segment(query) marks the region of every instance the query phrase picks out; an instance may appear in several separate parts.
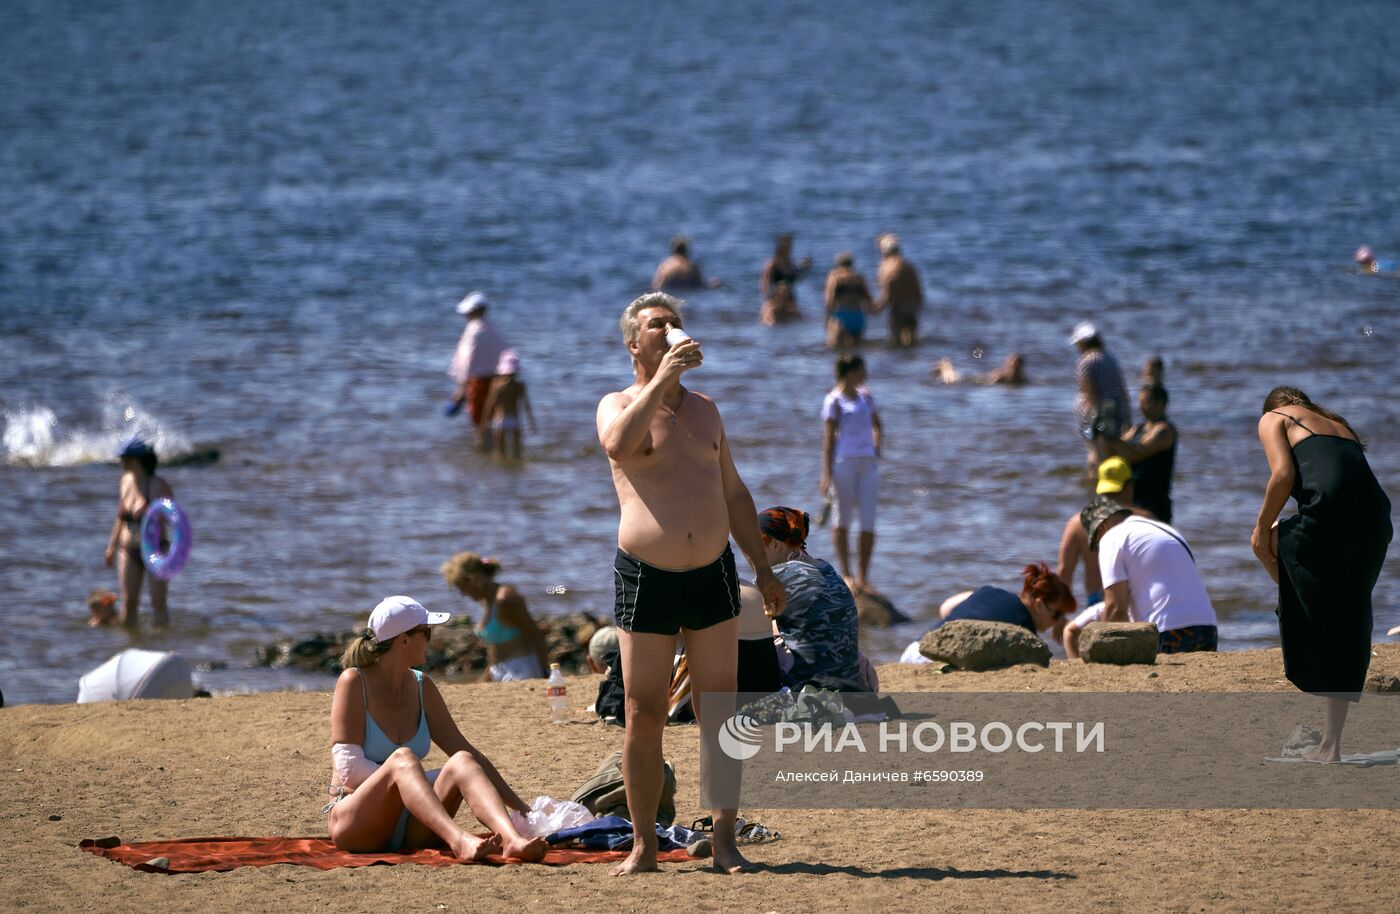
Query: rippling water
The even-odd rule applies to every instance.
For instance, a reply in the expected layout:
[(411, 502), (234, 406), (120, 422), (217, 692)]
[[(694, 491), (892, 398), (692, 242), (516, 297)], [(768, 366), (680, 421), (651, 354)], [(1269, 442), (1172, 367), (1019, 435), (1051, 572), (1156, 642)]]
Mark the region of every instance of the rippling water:
[[(865, 632), (866, 649), (889, 660), (951, 592), (987, 582), (1011, 587), (1026, 560), (1053, 559), (1062, 521), (1082, 502), (1067, 329), (1093, 317), (1128, 370), (1161, 353), (1182, 439), (1176, 482), (1177, 524), (1192, 542), (1231, 648), (1276, 643), (1272, 588), (1247, 546), (1267, 470), (1253, 433), (1259, 402), (1274, 383), (1295, 383), (1344, 414), (1371, 440), (1370, 460), (1392, 496), (1400, 495), (1400, 412), (1393, 398), (1400, 280), (1351, 274), (1349, 254), (1361, 242), (1400, 253), (1400, 19), (1384, 1), (1315, 9), (1280, 2), (1045, 5), (890, 3), (864, 9), (722, 2), (676, 10), (643, 3), (321, 5), (132, 2), (109, 8), (15, 0), (0, 16), (0, 407), (4, 413), (0, 574), (8, 633), (0, 642), (0, 686), (9, 701), (71, 701), (79, 675), (133, 640), (227, 667), (200, 674), (216, 690), (327, 686), (330, 679), (250, 668), (255, 645), (311, 630), (347, 628), (386, 593), (408, 592), (434, 608), (463, 608), (438, 577), (437, 563), (463, 547), (496, 555), (536, 612), (609, 611), (617, 503), (591, 421), (598, 397), (630, 382), (615, 320), (679, 231), (726, 288), (693, 296), (689, 325), (708, 353), (692, 383), (720, 402), (740, 469), (758, 502), (816, 506), (821, 400), (831, 373), (817, 320), (775, 330), (755, 326), (757, 274), (777, 232), (791, 230), (821, 268), (842, 248), (873, 274), (875, 233), (899, 231), (931, 299), (919, 350), (887, 351), (880, 319), (867, 357), (888, 433), (874, 580), (919, 621), (897, 630)], [(166, 472), (195, 527), (195, 554), (172, 588), (173, 628), (159, 635), (87, 630), (83, 597), (116, 581), (101, 563), (119, 476), (104, 456), (131, 426), (157, 433), (163, 455), (216, 445), (220, 463)], [(497, 297), (496, 321), (519, 348), (542, 427), (522, 468), (495, 467), (470, 452), (465, 423), (442, 418), (446, 365), (461, 325), (450, 306), (470, 287)], [(965, 371), (986, 370), (1017, 348), (1035, 383), (1021, 391), (929, 384), (930, 364), (947, 354)], [(1377, 635), (1400, 620), (1394, 551), (1375, 593)], [(809, 315), (819, 309), (820, 269), (798, 288)]]

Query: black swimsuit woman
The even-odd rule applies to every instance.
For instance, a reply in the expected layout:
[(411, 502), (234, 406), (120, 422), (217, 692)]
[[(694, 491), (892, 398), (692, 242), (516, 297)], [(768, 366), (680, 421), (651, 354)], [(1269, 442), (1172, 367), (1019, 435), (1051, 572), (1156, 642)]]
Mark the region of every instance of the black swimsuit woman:
[[(1369, 667), (1373, 619), (1370, 599), (1392, 537), (1391, 504), (1365, 459), (1364, 443), (1344, 418), (1317, 405), (1295, 387), (1277, 387), (1266, 398), (1258, 432), (1272, 470), (1251, 542), (1256, 554), (1279, 586), (1278, 613), (1286, 677), (1301, 690), (1329, 697), (1322, 745), (1305, 757), (1312, 761), (1334, 762), (1341, 758), (1340, 737), (1350, 701), (1358, 700)], [(1297, 501), (1299, 514), (1274, 525), (1290, 494)]]

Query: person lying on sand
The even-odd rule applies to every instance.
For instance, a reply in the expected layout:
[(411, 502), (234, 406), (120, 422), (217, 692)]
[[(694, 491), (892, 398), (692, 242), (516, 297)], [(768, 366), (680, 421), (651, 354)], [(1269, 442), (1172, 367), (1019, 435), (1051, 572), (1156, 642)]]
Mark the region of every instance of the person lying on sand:
[[(332, 776), (330, 801), (325, 808), (331, 840), (339, 850), (358, 853), (445, 847), (460, 860), (480, 860), (493, 853), (528, 861), (541, 861), (547, 848), (542, 838), (525, 839), (511, 822), (507, 808), (527, 813), (530, 809), (507, 784), (489, 760), (463, 737), (433, 680), (412, 668), (425, 662), (432, 626), (448, 621), (450, 613), (431, 613), (411, 598), (396, 595), (383, 600), (371, 614), (365, 634), (351, 643), (340, 662), (344, 670), (336, 684), (331, 711)], [(453, 819), (463, 800), (491, 834), (484, 838), (471, 835)], [(435, 743), (449, 758), (443, 768), (425, 773), (421, 760)]]

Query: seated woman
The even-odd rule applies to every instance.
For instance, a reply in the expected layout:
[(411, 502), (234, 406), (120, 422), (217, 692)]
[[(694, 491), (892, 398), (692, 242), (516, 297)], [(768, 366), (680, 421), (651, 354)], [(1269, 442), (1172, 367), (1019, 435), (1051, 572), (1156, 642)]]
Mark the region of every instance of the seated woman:
[(793, 659), (793, 665), (784, 675), (784, 684), (795, 691), (810, 683), (825, 688), (846, 691), (865, 691), (869, 689), (861, 670), (859, 648), (859, 623), (855, 599), (839, 572), (827, 562), (810, 556), (805, 547), (811, 521), (806, 512), (782, 506), (767, 509), (758, 516), (765, 551), (775, 576), (784, 584), (788, 606), (774, 621)]
[(495, 578), (500, 569), (499, 562), (465, 551), (444, 562), (440, 569), (446, 582), (465, 596), (481, 601), (482, 617), (476, 633), (486, 645), (488, 666), (480, 682), (505, 682), (545, 678), (548, 665), (546, 646), (543, 635), (529, 613), (523, 598), (515, 588), (497, 583)]
[[(351, 643), (341, 660), (343, 671), (336, 684), (331, 711), (332, 775), (328, 828), (335, 847), (347, 852), (380, 852), (445, 847), (460, 860), (481, 859), (492, 853), (533, 861), (542, 859), (547, 848), (542, 839), (525, 839), (511, 822), (507, 809), (530, 811), (490, 762), (462, 736), (434, 682), (413, 667), (424, 663), (433, 625), (448, 621), (449, 613), (430, 613), (409, 597), (395, 596), (384, 599), (372, 612), (365, 634)], [(454, 817), (463, 799), (477, 819), (493, 833), (487, 838), (474, 837), (454, 821)], [(449, 758), (443, 768), (425, 773), (421, 761), (435, 743)]]
[(1075, 611), (1076, 601), (1069, 587), (1043, 563), (1033, 563), (1023, 569), (1023, 587), (1020, 595), (995, 587), (987, 586), (953, 595), (940, 606), (940, 616), (944, 622), (960, 619), (1007, 622), (1037, 633), (1048, 631), (1057, 640), (1062, 640), (1066, 621)]

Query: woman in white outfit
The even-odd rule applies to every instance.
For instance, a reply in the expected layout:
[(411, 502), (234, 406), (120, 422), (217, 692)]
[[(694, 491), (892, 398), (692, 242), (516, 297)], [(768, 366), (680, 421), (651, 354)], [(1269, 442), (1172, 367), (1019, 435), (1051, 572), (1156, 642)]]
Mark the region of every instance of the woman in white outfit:
[[(835, 488), (834, 547), (842, 575), (853, 591), (869, 589), (869, 567), (873, 551), (878, 482), (878, 463), (882, 433), (880, 418), (870, 393), (863, 385), (867, 376), (864, 360), (860, 356), (848, 355), (837, 359), (835, 370), (837, 384), (825, 399), (821, 410), (824, 423), (823, 464), (820, 490), (825, 497)], [(853, 576), (851, 570), (848, 530), (854, 520), (859, 526), (857, 573)]]

